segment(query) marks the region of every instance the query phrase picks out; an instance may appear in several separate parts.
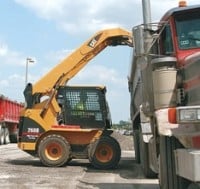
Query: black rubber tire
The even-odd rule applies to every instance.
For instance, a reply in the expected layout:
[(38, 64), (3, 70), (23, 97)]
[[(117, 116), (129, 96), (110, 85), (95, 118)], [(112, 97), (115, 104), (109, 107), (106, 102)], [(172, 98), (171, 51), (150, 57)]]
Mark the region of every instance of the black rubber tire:
[(134, 144), (135, 158), (136, 163), (140, 164), (141, 163), (140, 152), (140, 141), (139, 130), (134, 130), (133, 137)]
[(197, 183), (193, 183), (189, 185), (188, 189), (200, 189), (200, 182), (199, 184)]
[(56, 135), (52, 134), (54, 135), (49, 135), (44, 138), (44, 140), (43, 138), (39, 144), (38, 149), (38, 153), (40, 160), (45, 166), (54, 167), (59, 167), (64, 165), (70, 158), (70, 153), (71, 151), (69, 143), (67, 142), (65, 138), (59, 135)]
[(149, 160), (149, 150), (148, 143), (146, 143), (143, 141), (143, 137), (141, 132), (140, 130), (139, 139), (140, 137), (139, 141), (140, 157), (141, 164), (143, 171), (144, 175), (148, 178), (157, 178), (157, 174), (151, 170)]
[(0, 128), (0, 145), (3, 145), (4, 143), (4, 137), (5, 139), (4, 133), (4, 129), (1, 125)]
[(9, 144), (10, 142), (9, 132), (8, 128), (4, 128), (4, 144)]
[(160, 149), (159, 168), (159, 179), (160, 189), (187, 189), (190, 183), (189, 181), (183, 178), (176, 175), (175, 159), (174, 154), (174, 150), (178, 148), (181, 148), (182, 146), (175, 137), (160, 136)]
[(94, 143), (90, 145), (89, 150), (89, 160), (94, 167), (98, 169), (102, 169), (106, 170), (107, 169), (111, 169), (116, 168), (120, 160), (121, 156), (121, 149), (119, 144), (117, 140), (110, 136), (104, 136), (102, 137)]
[(18, 138), (17, 134), (14, 134), (10, 135), (10, 142), (13, 143), (17, 143), (18, 142)]

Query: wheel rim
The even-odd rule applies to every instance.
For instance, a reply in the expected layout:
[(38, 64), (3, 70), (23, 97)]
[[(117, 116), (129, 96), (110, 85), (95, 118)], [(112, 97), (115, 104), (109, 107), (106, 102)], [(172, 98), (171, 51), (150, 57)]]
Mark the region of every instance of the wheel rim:
[(45, 150), (45, 154), (47, 158), (54, 161), (60, 159), (62, 156), (62, 146), (59, 144), (55, 142), (52, 143), (48, 144), (47, 145)]
[(112, 148), (108, 145), (104, 144), (100, 144), (100, 146), (99, 144), (96, 150), (95, 155), (98, 160), (99, 161), (105, 163), (110, 161), (113, 157), (113, 152)]

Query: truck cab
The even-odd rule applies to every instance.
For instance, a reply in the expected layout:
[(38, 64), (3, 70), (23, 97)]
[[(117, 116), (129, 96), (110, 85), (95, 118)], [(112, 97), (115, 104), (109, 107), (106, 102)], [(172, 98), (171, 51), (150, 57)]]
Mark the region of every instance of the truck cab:
[(199, 52), (200, 44), (200, 27), (199, 23), (200, 19), (199, 10), (199, 6), (194, 6), (192, 7), (183, 7), (175, 8), (169, 11), (165, 14), (161, 20), (161, 22), (166, 23), (166, 25), (162, 32), (161, 39), (160, 37), (161, 47), (161, 51), (164, 55), (168, 55), (175, 56), (177, 59), (178, 64), (177, 66), (179, 67), (184, 66), (184, 59), (188, 56), (195, 53), (195, 52)]
[[(144, 172), (147, 177), (154, 177), (158, 174), (161, 189), (199, 188), (200, 176), (199, 168), (200, 152), (200, 106), (199, 102), (200, 80), (199, 68), (200, 62), (200, 5), (188, 6), (181, 4), (180, 6), (172, 9), (165, 13), (159, 23), (144, 22), (144, 24), (137, 26), (133, 28), (133, 34), (135, 43), (129, 78), (129, 89), (131, 97), (131, 117), (133, 125), (136, 161), (142, 165)], [(187, 161), (188, 167), (184, 166)]]

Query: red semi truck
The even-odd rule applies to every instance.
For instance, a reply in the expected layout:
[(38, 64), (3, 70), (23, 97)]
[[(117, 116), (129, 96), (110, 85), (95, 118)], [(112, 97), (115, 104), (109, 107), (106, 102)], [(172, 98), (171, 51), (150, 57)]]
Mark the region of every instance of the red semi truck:
[(24, 104), (13, 101), (1, 95), (0, 98), (0, 145), (9, 143), (10, 142), (15, 143), (13, 142), (17, 142), (17, 133), (18, 129), (19, 115), (21, 110)]
[(129, 88), (131, 99), (131, 115), (134, 137), (135, 156), (138, 163), (140, 163), (146, 176), (151, 177), (158, 176), (161, 189), (200, 189), (200, 5), (187, 6), (185, 1), (180, 1), (179, 6), (167, 11), (158, 24), (152, 23), (150, 13), (150, 1), (143, 0), (144, 20), (144, 24), (133, 27), (134, 45), (133, 60), (130, 68), (129, 83)]

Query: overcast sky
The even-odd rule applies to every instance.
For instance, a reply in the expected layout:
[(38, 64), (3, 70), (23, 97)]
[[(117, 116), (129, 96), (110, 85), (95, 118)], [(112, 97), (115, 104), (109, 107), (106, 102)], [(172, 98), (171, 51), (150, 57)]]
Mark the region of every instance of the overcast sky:
[[(24, 102), (23, 92), (25, 84), (25, 72), (26, 58), (31, 57), (35, 60), (35, 64), (29, 64), (28, 77), (28, 81), (34, 83), (43, 75), (61, 61), (65, 57), (98, 31), (102, 29), (109, 28), (120, 27), (131, 31), (132, 27), (142, 23), (142, 13), (141, 0), (71, 0), (5, 0), (0, 2), (0, 21), (1, 25), (0, 34), (0, 93), (12, 99), (20, 102)], [(98, 84), (107, 86), (107, 98), (110, 106), (113, 122), (129, 119), (129, 96), (127, 82), (128, 71), (131, 60), (132, 52), (129, 47), (108, 47), (85, 67), (69, 84)], [(178, 0), (167, 0), (163, 1), (157, 0), (151, 0), (152, 21), (158, 21), (167, 10), (178, 5)], [(188, 5), (199, 4), (199, 0), (188, 0)]]

